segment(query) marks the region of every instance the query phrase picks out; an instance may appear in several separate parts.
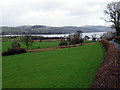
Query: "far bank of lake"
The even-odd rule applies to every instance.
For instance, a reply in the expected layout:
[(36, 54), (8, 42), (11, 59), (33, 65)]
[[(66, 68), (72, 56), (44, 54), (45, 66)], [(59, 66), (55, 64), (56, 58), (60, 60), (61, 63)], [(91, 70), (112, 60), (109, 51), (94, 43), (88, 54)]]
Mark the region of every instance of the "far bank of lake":
[[(39, 35), (30, 35), (33, 36), (37, 36), (50, 37), (66, 37), (71, 34), (41, 34)], [(107, 32), (92, 32), (90, 33), (83, 33), (83, 37), (85, 36), (89, 36), (91, 39), (93, 34), (95, 36), (98, 38), (104, 34), (105, 33)], [(24, 35), (2, 35), (2, 37), (7, 36), (5, 37), (12, 36), (10, 37), (17, 36), (26, 36)], [(75, 33), (70, 33), (73, 34)]]

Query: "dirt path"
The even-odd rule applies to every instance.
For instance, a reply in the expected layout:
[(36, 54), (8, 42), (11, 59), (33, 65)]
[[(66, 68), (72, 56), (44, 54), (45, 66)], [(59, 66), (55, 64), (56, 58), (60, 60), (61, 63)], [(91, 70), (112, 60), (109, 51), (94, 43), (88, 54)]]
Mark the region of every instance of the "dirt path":
[(60, 49), (69, 48), (81, 46), (89, 45), (97, 43), (98, 42), (93, 42), (91, 43), (79, 44), (73, 45), (61, 46), (57, 47), (53, 47), (45, 48), (37, 49), (25, 50), (28, 52), (35, 52), (44, 51), (53, 50)]
[[(42, 42), (49, 42), (56, 41), (60, 41), (62, 39), (44, 39), (46, 40), (42, 40)], [(34, 40), (34, 42), (40, 42), (40, 40)]]

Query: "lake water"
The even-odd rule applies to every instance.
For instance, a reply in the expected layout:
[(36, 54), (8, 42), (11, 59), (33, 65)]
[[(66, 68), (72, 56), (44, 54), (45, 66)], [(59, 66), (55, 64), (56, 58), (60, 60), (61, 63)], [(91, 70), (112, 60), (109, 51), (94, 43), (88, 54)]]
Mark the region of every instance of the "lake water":
[[(39, 35), (30, 35), (33, 36), (37, 36), (50, 37), (66, 37), (70, 34), (51, 34), (45, 35), (47, 34), (43, 34)], [(96, 35), (97, 39), (98, 38), (104, 34), (105, 33), (107, 32), (93, 32), (91, 33), (83, 33), (83, 37), (87, 35), (88, 36), (91, 38), (92, 38), (92, 35)], [(2, 35), (5, 36), (25, 36), (23, 35)], [(72, 34), (74, 34), (73, 32)]]

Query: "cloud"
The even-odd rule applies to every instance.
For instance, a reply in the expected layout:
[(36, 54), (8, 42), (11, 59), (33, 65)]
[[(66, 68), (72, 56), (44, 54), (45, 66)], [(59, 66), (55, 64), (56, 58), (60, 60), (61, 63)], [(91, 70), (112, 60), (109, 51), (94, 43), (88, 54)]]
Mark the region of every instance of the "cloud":
[[(101, 20), (100, 17), (104, 17), (104, 11), (107, 4), (113, 1), (114, 0), (2, 0), (0, 4), (0, 8), (2, 9), (2, 18), (1, 17), (0, 20), (2, 19), (2, 26), (3, 25), (7, 25), (11, 26), (22, 25), (31, 24), (29, 25), (39, 24), (50, 25), (54, 26), (71, 25), (81, 26), (82, 25), (103, 25), (105, 24), (104, 21)], [(119, 0), (115, 0), (117, 1)]]

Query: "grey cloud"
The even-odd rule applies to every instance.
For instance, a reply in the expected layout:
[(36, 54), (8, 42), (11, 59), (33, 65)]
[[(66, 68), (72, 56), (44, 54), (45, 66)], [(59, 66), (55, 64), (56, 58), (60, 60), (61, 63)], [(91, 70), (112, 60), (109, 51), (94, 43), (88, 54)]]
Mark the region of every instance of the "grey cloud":
[(108, 0), (72, 0), (28, 0), (11, 0), (12, 2), (9, 3), (10, 0), (2, 0), (4, 1), (4, 4), (0, 4), (0, 8), (2, 8), (2, 14), (3, 12), (2, 20), (2, 24), (5, 25), (10, 25), (10, 26), (28, 24), (41, 24), (57, 26), (64, 25), (79, 25), (94, 24), (94, 25), (98, 24), (103, 25), (103, 21), (99, 18), (102, 17), (104, 12), (103, 12), (108, 2), (109, 4)]

